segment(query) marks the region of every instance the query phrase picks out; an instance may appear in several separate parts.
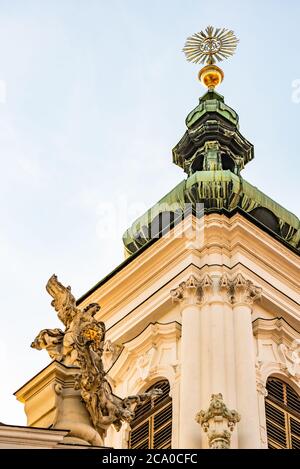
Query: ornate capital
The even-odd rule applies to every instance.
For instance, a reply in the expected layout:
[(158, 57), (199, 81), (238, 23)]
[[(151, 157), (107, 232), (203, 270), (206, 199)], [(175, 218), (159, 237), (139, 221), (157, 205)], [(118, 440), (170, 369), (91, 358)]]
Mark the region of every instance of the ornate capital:
[(260, 299), (262, 289), (254, 285), (250, 280), (246, 279), (243, 275), (239, 273), (233, 279), (228, 282), (228, 290), (227, 290), (230, 301), (232, 304), (236, 304), (245, 303), (251, 306), (256, 300)]
[(179, 284), (177, 288), (170, 291), (173, 302), (183, 302), (189, 304), (199, 304), (201, 301), (201, 285), (199, 279), (192, 274), (187, 280)]
[(218, 290), (220, 294), (224, 301), (225, 302), (231, 301), (230, 300), (230, 296), (229, 291), (231, 284), (231, 280), (229, 276), (225, 273), (221, 275), (221, 276), (219, 279), (218, 286)]
[(170, 294), (174, 302), (182, 302), (185, 304), (203, 304), (211, 298), (213, 301), (220, 300), (229, 302), (232, 304), (246, 304), (251, 305), (260, 298), (262, 289), (256, 286), (249, 280), (240, 273), (231, 278), (228, 274), (210, 276), (207, 274), (199, 279), (193, 275), (183, 282), (175, 289), (171, 290)]
[(230, 443), (231, 435), (228, 429), (232, 432), (237, 422), (239, 422), (241, 418), (237, 411), (228, 409), (223, 400), (223, 396), (220, 392), (219, 394), (212, 394), (210, 406), (206, 411), (202, 410), (195, 416), (196, 420), (201, 426), (203, 430), (207, 433), (210, 449), (230, 449)]
[(212, 286), (213, 282), (210, 276), (206, 275), (200, 279), (196, 278), (193, 274), (184, 282), (180, 283), (177, 288), (170, 291), (170, 294), (174, 302), (183, 302), (186, 304), (199, 304), (204, 302), (207, 297)]
[(213, 287), (214, 289), (213, 282), (214, 284), (212, 277), (207, 274), (201, 279), (201, 302), (203, 303), (207, 301), (212, 294), (213, 292)]

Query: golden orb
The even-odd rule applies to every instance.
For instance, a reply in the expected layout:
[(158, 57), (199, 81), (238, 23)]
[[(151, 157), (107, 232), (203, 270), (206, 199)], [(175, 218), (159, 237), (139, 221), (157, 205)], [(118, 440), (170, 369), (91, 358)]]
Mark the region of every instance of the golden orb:
[(224, 75), (223, 71), (215, 65), (217, 61), (221, 61), (228, 58), (234, 54), (239, 41), (232, 30), (228, 30), (224, 28), (215, 28), (209, 25), (205, 30), (195, 34), (187, 38), (183, 51), (185, 54), (186, 58), (189, 62), (206, 64), (206, 66), (200, 70), (198, 76), (201, 83), (209, 89), (213, 89), (223, 81)]
[(198, 77), (202, 84), (208, 88), (209, 89), (213, 89), (217, 86), (223, 81), (224, 75), (223, 71), (217, 66), (212, 64), (206, 66), (201, 69), (198, 75)]

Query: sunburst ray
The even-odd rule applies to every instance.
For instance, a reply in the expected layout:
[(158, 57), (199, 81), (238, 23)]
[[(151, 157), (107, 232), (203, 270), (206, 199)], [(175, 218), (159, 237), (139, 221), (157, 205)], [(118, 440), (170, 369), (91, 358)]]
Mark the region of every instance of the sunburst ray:
[(188, 61), (195, 63), (203, 63), (212, 64), (227, 58), (234, 54), (239, 41), (232, 30), (228, 30), (224, 28), (215, 28), (209, 25), (205, 30), (194, 34), (187, 38), (183, 51), (185, 54)]

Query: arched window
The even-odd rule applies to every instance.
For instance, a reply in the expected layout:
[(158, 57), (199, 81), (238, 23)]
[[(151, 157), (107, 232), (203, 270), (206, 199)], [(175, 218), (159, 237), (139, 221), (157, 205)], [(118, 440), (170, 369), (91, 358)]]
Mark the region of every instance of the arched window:
[(131, 424), (131, 428), (129, 444), (129, 448), (142, 449), (171, 449), (172, 425), (172, 400), (169, 395), (170, 387), (168, 380), (163, 380), (155, 384), (146, 390), (148, 391), (154, 388), (159, 388), (163, 391), (162, 395), (137, 407), (135, 411), (135, 417)]
[(267, 427), (268, 445), (269, 449), (300, 449), (300, 397), (291, 386), (277, 378), (272, 377), (268, 379), (266, 387), (268, 392), (268, 394), (265, 400), (266, 418)]

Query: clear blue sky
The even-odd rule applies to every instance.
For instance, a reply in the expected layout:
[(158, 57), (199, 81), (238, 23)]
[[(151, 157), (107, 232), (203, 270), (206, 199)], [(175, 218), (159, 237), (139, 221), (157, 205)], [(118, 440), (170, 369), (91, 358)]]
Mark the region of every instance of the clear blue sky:
[[(300, 4), (298, 0), (275, 1), (245, 0), (236, 1), (168, 0), (0, 0), (0, 83), (6, 87), (6, 99), (0, 98), (1, 217), (0, 228), (1, 319), (0, 338), (0, 422), (26, 424), (22, 406), (11, 394), (49, 362), (47, 354), (30, 349), (29, 345), (40, 329), (60, 326), (44, 287), (50, 275), (56, 272), (63, 283), (71, 285), (77, 298), (123, 260), (122, 233), (133, 220), (182, 180), (185, 174), (171, 162), (171, 150), (184, 133), (186, 114), (196, 106), (203, 89), (196, 79), (199, 67), (186, 62), (181, 51), (187, 36), (210, 25), (232, 28), (240, 39), (236, 55), (224, 63), (225, 79), (219, 91), (240, 116), (241, 131), (255, 146), (255, 158), (242, 173), (246, 179), (298, 216), (300, 154), (299, 143), (300, 104), (292, 101), (292, 83), (300, 77), (300, 43), (299, 38)], [(128, 217), (117, 216), (114, 234), (103, 240), (104, 207), (115, 207), (118, 214), (124, 205), (129, 208)]]

